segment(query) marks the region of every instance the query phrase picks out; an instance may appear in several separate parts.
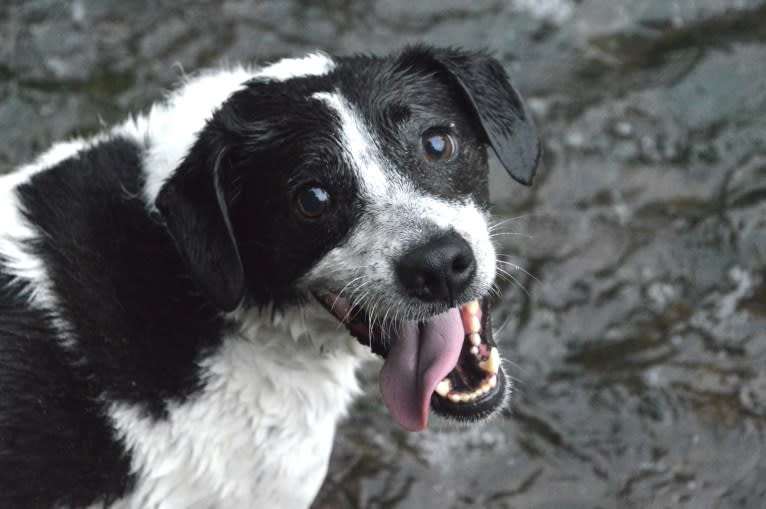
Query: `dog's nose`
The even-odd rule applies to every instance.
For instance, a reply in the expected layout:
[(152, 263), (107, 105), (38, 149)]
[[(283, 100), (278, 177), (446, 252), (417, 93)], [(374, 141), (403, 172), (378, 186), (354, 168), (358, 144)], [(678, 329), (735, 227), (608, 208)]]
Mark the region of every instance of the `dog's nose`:
[(396, 271), (401, 283), (410, 295), (428, 302), (444, 301), (451, 303), (463, 292), (470, 283), (476, 271), (476, 262), (471, 247), (461, 235), (451, 232), (433, 239), (412, 249), (400, 258), (396, 265)]

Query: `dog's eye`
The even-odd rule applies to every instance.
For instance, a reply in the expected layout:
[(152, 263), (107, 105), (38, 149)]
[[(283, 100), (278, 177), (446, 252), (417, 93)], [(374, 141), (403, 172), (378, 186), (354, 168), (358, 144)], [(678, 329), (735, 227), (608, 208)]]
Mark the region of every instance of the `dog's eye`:
[(430, 162), (441, 162), (450, 159), (456, 150), (457, 144), (455, 139), (451, 134), (439, 131), (429, 130), (421, 136), (421, 141), (426, 159)]
[(313, 219), (318, 217), (325, 212), (330, 202), (330, 197), (326, 190), (320, 187), (314, 186), (307, 186), (300, 191), (296, 198), (296, 202), (298, 210), (304, 217)]

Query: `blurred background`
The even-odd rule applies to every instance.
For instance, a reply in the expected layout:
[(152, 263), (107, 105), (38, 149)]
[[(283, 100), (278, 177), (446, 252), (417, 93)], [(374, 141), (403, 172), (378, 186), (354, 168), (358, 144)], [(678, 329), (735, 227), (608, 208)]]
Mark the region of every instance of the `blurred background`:
[(403, 0), (239, 1), (3, 0), (0, 6), (0, 173), (28, 160), (55, 140), (94, 132), (145, 108), (177, 83), (184, 72), (235, 61), (263, 62), (320, 48), (328, 53), (387, 52), (412, 42), (490, 49), (506, 67), (536, 118), (546, 150), (534, 188), (515, 185), (493, 159), (491, 192), (504, 234), (496, 239), (508, 277), (492, 318), (515, 386), (511, 408), (490, 423), (463, 430), (436, 421), (423, 433), (409, 434), (394, 426), (377, 396), (377, 366), (362, 373), (368, 390), (339, 429), (328, 478), (314, 508), (696, 508), (766, 508), (766, 184), (766, 2), (741, 0), (507, 0), (484, 2)]

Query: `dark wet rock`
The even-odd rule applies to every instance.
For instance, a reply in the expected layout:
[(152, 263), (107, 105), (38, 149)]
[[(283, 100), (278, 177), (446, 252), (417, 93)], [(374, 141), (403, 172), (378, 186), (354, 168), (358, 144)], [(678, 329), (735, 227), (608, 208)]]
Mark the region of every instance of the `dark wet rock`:
[(0, 172), (26, 160), (58, 138), (91, 133), (149, 105), (184, 75), (204, 66), (240, 60), (261, 62), (318, 48), (330, 53), (383, 52), (417, 41), (471, 47), (488, 46), (501, 60), (526, 98), (539, 126), (546, 150), (534, 188), (520, 187), (492, 160), (491, 189), (500, 225), (495, 238), (505, 274), (497, 280), (503, 295), (495, 305), (494, 323), (515, 388), (513, 404), (500, 418), (468, 431), (436, 423), (425, 433), (409, 434), (394, 427), (378, 400), (374, 369), (362, 374), (368, 391), (339, 431), (328, 478), (316, 508), (384, 508), (762, 507), (766, 498), (766, 381), (766, 2), (756, 0), (675, 2), (663, 0), (522, 0), (495, 3), (371, 1), (205, 2), (13, 1), (0, 4)]

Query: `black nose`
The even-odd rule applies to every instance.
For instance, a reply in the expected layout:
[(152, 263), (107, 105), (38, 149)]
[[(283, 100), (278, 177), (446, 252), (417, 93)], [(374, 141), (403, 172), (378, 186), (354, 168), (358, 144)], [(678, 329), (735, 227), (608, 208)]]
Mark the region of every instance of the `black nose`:
[(410, 295), (428, 302), (444, 301), (451, 304), (470, 283), (476, 271), (476, 262), (470, 245), (457, 233), (452, 232), (433, 239), (412, 249), (400, 258), (396, 265), (396, 271), (401, 283)]

